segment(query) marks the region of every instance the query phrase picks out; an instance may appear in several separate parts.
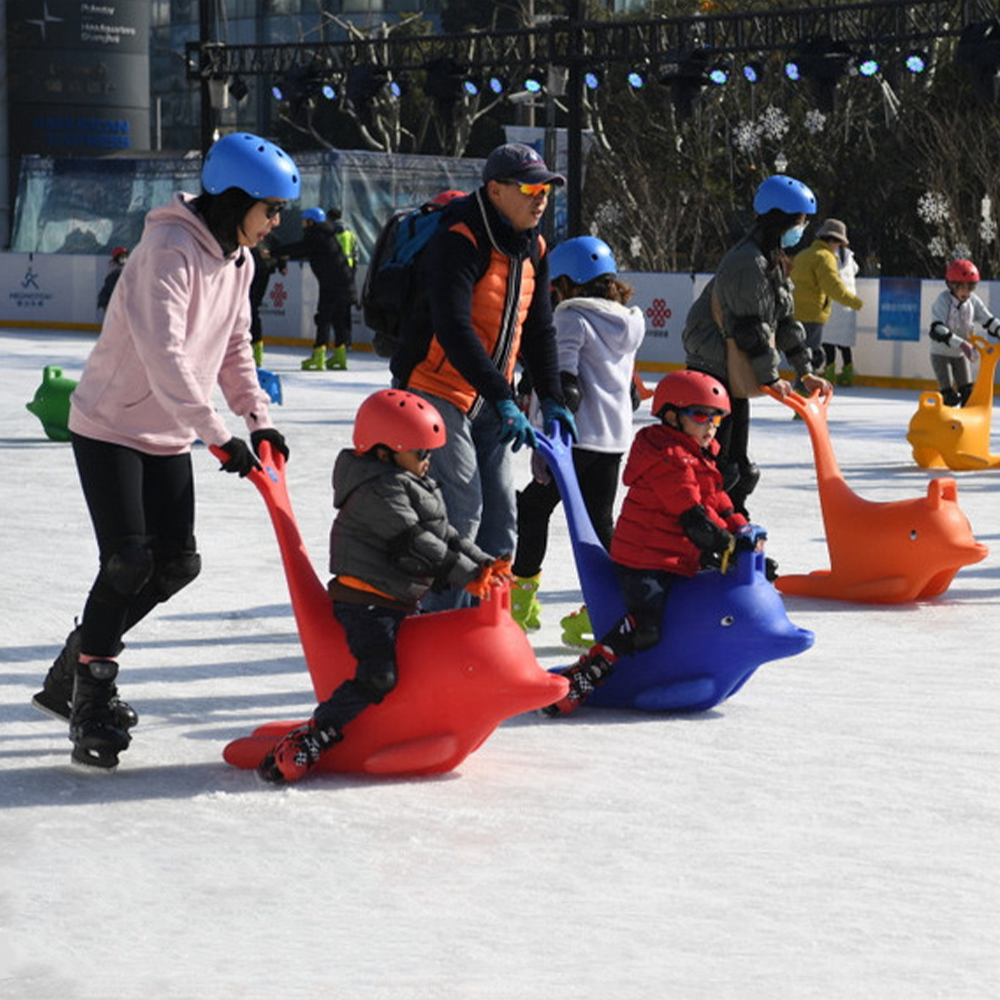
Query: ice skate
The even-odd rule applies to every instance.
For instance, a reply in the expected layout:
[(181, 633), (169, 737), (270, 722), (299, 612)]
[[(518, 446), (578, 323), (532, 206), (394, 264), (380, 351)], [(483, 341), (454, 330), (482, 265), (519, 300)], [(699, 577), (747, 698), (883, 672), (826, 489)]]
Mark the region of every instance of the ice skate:
[(118, 755), (129, 746), (131, 738), (127, 730), (119, 724), (115, 709), (118, 704), (117, 690), (114, 682), (118, 672), (118, 663), (109, 659), (97, 659), (85, 664), (76, 664), (75, 683), (69, 735), (73, 743), (72, 761), (87, 766), (113, 770), (118, 764)]
[(612, 673), (617, 659), (616, 654), (606, 645), (596, 644), (574, 665), (561, 672), (569, 681), (569, 690), (563, 698), (551, 705), (540, 710), (544, 715), (554, 718), (572, 713), (583, 704), (596, 688), (605, 682)]
[(322, 755), (342, 739), (342, 735), (335, 729), (320, 729), (312, 720), (290, 732), (279, 740), (272, 752), (267, 755), (258, 768), (258, 772), (265, 781), (278, 784), (297, 781), (317, 765)]
[(301, 362), (301, 369), (304, 371), (321, 371), (325, 370), (326, 364), (326, 347), (318, 347), (313, 349), (312, 354), (306, 359)]
[(516, 623), (526, 632), (539, 630), (540, 626), (540, 617), (541, 607), (537, 597), (540, 581), (540, 573), (528, 578), (516, 577), (511, 587), (511, 615)]
[(326, 360), (326, 370), (347, 370), (348, 366), (347, 355), (347, 347), (343, 345), (334, 347), (330, 355)]
[[(42, 689), (33, 696), (32, 703), (36, 708), (57, 719), (68, 721), (71, 715), (75, 677), (75, 667), (78, 662), (81, 646), (81, 631), (78, 625), (69, 635), (64, 646), (50, 668), (44, 680)], [(112, 706), (119, 728), (132, 729), (138, 723), (138, 715), (130, 705), (116, 697)], [(125, 646), (120, 645), (114, 655), (118, 655)]]
[(561, 619), (560, 623), (563, 630), (561, 638), (564, 644), (589, 649), (595, 639), (592, 626), (586, 606), (581, 606), (578, 611), (573, 612)]

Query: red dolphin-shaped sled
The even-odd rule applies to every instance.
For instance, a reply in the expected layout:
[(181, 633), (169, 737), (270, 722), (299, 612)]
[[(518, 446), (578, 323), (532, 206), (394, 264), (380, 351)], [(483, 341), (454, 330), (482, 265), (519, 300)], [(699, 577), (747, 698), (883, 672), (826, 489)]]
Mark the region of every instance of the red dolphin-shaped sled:
[[(477, 607), (415, 616), (404, 620), (398, 638), (398, 685), (381, 704), (372, 706), (347, 727), (344, 740), (323, 755), (316, 770), (378, 774), (429, 774), (450, 771), (478, 748), (506, 718), (551, 704), (566, 694), (567, 681), (540, 668), (525, 635), (509, 615), (509, 591), (505, 588)], [(317, 700), (325, 700), (341, 682), (353, 676), (355, 666), (326, 590), (311, 564), (294, 517), (284, 475), (284, 459), (265, 442), (261, 447), (262, 470), (254, 470), (248, 477), (262, 494), (276, 532), (300, 638)], [(302, 721), (273, 722), (258, 728), (252, 735), (228, 743), (223, 755), (227, 762), (240, 768), (256, 768), (283, 735)], [(213, 447), (215, 456), (225, 459), (225, 453)]]

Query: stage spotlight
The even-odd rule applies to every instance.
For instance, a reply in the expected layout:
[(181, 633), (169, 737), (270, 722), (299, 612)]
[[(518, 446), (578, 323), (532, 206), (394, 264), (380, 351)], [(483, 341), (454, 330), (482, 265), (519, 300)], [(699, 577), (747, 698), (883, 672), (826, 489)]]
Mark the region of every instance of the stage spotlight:
[(912, 50), (905, 56), (904, 63), (905, 67), (911, 74), (916, 75), (922, 74), (927, 70), (929, 62), (928, 54), (922, 50)]
[(880, 67), (880, 62), (873, 52), (869, 51), (865, 51), (858, 56), (855, 63), (858, 73), (864, 77), (872, 77), (879, 73)]
[(639, 90), (643, 88), (648, 78), (649, 70), (648, 65), (644, 63), (635, 66), (630, 69), (626, 76), (627, 83), (632, 90)]
[(467, 76), (462, 82), (462, 88), (465, 94), (470, 97), (478, 97), (482, 89), (483, 85), (482, 81), (478, 77), (472, 76)]
[(802, 76), (802, 71), (798, 59), (791, 58), (785, 61), (783, 69), (786, 78), (794, 82), (800, 81)]
[(539, 94), (544, 91), (547, 74), (544, 70), (537, 68), (533, 68), (525, 77), (522, 84), (522, 89), (531, 94)]
[(506, 92), (509, 86), (509, 82), (506, 77), (496, 74), (491, 74), (487, 79), (487, 85), (490, 91), (495, 95), (499, 96)]
[(239, 75), (233, 77), (229, 83), (228, 88), (229, 92), (234, 99), (239, 102), (246, 98), (249, 92), (249, 87)]
[(604, 78), (604, 72), (600, 69), (587, 69), (583, 75), (583, 81), (585, 86), (588, 90), (595, 91), (602, 85)]
[(762, 62), (757, 61), (749, 61), (742, 66), (742, 74), (745, 80), (752, 84), (758, 83), (763, 77), (764, 70)]
[(715, 61), (708, 71), (708, 79), (712, 84), (720, 86), (728, 83), (731, 73), (731, 65), (728, 60), (721, 59)]
[(320, 92), (325, 99), (329, 101), (337, 100), (337, 90), (335, 85), (332, 81), (328, 81), (322, 84)]

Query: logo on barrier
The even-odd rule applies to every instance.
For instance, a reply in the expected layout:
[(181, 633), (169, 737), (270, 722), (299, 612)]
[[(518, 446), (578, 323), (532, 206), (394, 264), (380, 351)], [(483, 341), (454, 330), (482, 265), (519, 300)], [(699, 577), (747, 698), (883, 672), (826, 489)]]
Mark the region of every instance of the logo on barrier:
[(43, 291), (39, 283), (39, 275), (30, 264), (19, 283), (20, 290), (9, 291), (8, 297), (11, 303), (19, 309), (41, 308), (53, 298), (52, 293)]
[(668, 307), (665, 299), (661, 298), (654, 298), (651, 305), (645, 312), (645, 316), (651, 321), (652, 328), (661, 329), (665, 327), (667, 322), (672, 316), (672, 310)]

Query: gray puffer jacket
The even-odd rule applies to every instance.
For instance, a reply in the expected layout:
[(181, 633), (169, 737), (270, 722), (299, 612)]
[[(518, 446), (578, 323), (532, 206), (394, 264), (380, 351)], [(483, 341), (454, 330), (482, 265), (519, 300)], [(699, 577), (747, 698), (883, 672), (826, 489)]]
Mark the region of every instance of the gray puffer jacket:
[[(725, 338), (732, 337), (749, 358), (754, 372), (761, 385), (769, 385), (778, 379), (782, 351), (798, 376), (812, 373), (802, 325), (794, 319), (794, 306), (791, 281), (776, 274), (751, 234), (727, 252), (713, 277), (689, 311), (682, 337), (688, 366), (707, 372), (727, 383), (727, 355)], [(722, 320), (722, 328), (717, 324), (712, 302), (714, 292)]]
[(334, 507), (338, 509), (330, 535), (330, 572), (359, 578), (376, 589), (404, 603), (415, 605), (437, 580), (454, 587), (462, 587), (475, 578), (481, 567), (493, 561), (492, 557), (458, 535), (447, 519), (447, 511), (439, 487), (431, 477), (420, 477), (372, 455), (359, 455), (351, 448), (339, 453), (333, 471)]

